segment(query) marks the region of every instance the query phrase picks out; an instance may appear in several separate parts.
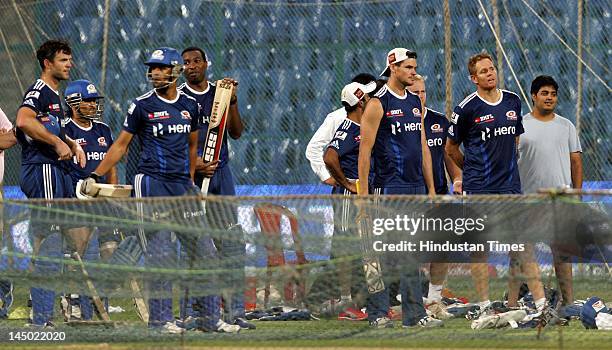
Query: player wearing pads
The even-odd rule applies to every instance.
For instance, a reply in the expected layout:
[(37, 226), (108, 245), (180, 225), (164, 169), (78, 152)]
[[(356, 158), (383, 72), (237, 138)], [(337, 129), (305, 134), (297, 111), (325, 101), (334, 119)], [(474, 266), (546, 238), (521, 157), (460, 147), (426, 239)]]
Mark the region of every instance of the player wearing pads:
[[(463, 171), (463, 191), (467, 194), (521, 194), (521, 184), (517, 162), (517, 147), (519, 135), (523, 133), (521, 110), (521, 101), (517, 95), (509, 91), (497, 88), (497, 72), (491, 56), (485, 52), (469, 57), (468, 66), (471, 81), (476, 85), (476, 91), (464, 99), (454, 110), (448, 132), (448, 139), (445, 147), (448, 154)], [(545, 305), (544, 291), (539, 274), (539, 269), (533, 257), (533, 250), (529, 249), (521, 254), (523, 274), (527, 277), (529, 288), (532, 292), (538, 309), (543, 309)], [(488, 263), (472, 263), (471, 272), (480, 301), (480, 309), (484, 310), (490, 303), (488, 285)], [(518, 285), (511, 276), (509, 280), (509, 303), (518, 298)], [(516, 253), (511, 253), (511, 266), (516, 266), (515, 263), (519, 257)], [(477, 254), (475, 259), (487, 259), (483, 254)], [(459, 147), (463, 142), (465, 154), (461, 153)]]
[[(359, 250), (359, 246), (352, 243), (357, 240), (358, 234), (349, 227), (353, 227), (356, 211), (349, 196), (357, 192), (355, 181), (358, 179), (357, 166), (360, 138), (360, 126), (361, 116), (371, 94), (375, 92), (377, 84), (373, 81), (366, 85), (354, 82), (345, 86), (341, 93), (341, 100), (347, 115), (336, 131), (323, 156), (326, 167), (338, 186), (333, 187), (333, 194), (346, 196), (344, 200), (333, 200), (334, 208), (334, 234), (332, 238), (332, 254), (331, 260), (339, 259), (336, 270), (340, 286), (340, 303), (342, 311), (339, 315), (339, 319), (361, 319), (366, 317), (360, 310), (364, 300), (358, 297), (363, 293), (357, 293), (354, 300), (352, 296), (353, 286), (358, 286), (352, 276), (362, 277), (361, 264), (345, 260)], [(344, 238), (349, 240), (337, 239)], [(355, 273), (354, 268), (358, 269)]]
[[(320, 179), (324, 183), (334, 187), (338, 185), (330, 174), (323, 160), (323, 156), (337, 129), (343, 123), (347, 116), (347, 113), (344, 107), (342, 107), (328, 114), (307, 145), (305, 154), (310, 163), (312, 170)], [(373, 75), (366, 73), (359, 73), (350, 81), (365, 85), (377, 80)]]
[[(130, 105), (120, 134), (108, 151), (105, 158), (83, 183), (82, 190), (86, 194), (91, 192), (91, 186), (109, 172), (127, 151), (135, 134), (141, 140), (142, 150), (138, 167), (139, 172), (134, 179), (134, 197), (179, 196), (198, 193), (193, 181), (197, 152), (198, 123), (197, 118), (199, 113), (196, 101), (177, 89), (176, 82), (183, 69), (183, 59), (174, 48), (162, 47), (153, 51), (145, 63), (148, 67), (147, 76), (154, 89), (135, 99)], [(175, 325), (172, 310), (172, 285), (171, 281), (155, 280), (150, 282), (149, 288), (154, 296), (149, 299), (149, 327), (160, 328), (167, 333), (180, 333), (185, 330)], [(157, 231), (140, 235), (145, 255), (145, 265), (149, 267), (165, 267), (172, 261), (175, 248), (169, 231)], [(178, 238), (183, 239), (179, 232)]]
[[(430, 108), (426, 107), (426, 88), (424, 78), (417, 74), (414, 83), (408, 87), (409, 91), (419, 96), (422, 104), (425, 108), (424, 124), (427, 143), (431, 153), (434, 183), (436, 194), (448, 194), (449, 189), (448, 187), (446, 174), (447, 170), (453, 184), (453, 193), (457, 194), (461, 194), (461, 188), (462, 182), (461, 171), (445, 152), (444, 148), (446, 141), (449, 122), (445, 115)], [(445, 309), (441, 302), (441, 293), (444, 281), (448, 272), (448, 264), (441, 262), (432, 262), (430, 265), (430, 281), (426, 308), (433, 316), (439, 319), (447, 319), (453, 317)]]
[[(37, 58), (42, 69), (41, 77), (26, 91), (16, 119), (16, 137), (22, 147), (21, 188), (27, 198), (74, 198), (74, 191), (66, 162), (74, 156), (81, 167), (85, 166), (85, 156), (80, 146), (69, 137), (65, 135), (60, 123), (64, 115), (58, 90), (60, 82), (68, 79), (72, 63), (71, 48), (67, 42), (55, 40), (49, 40), (41, 45), (37, 51)], [(35, 212), (30, 222), (34, 238), (34, 256), (44, 247), (47, 256), (58, 258), (62, 257), (61, 238), (56, 232), (52, 232), (47, 223), (39, 223)], [(34, 287), (31, 290), (33, 316), (31, 321), (33, 326), (43, 327), (52, 326), (55, 291)], [(79, 228), (61, 228), (72, 240), (78, 252), (82, 254), (88, 238)], [(50, 274), (59, 272), (60, 266), (54, 263), (46, 263), (34, 258), (34, 272), (41, 274)]]
[[(359, 182), (359, 195), (368, 195), (368, 183), (371, 156), (374, 161), (374, 193), (379, 195), (396, 194), (435, 194), (431, 162), (431, 156), (422, 131), (422, 106), (418, 97), (405, 89), (413, 84), (417, 65), (417, 54), (404, 48), (395, 48), (386, 55), (386, 68), (380, 75), (389, 77), (387, 84), (369, 101), (362, 117), (361, 130), (361, 141), (358, 164)], [(441, 326), (442, 322), (427, 316), (423, 305), (419, 272), (417, 265), (398, 266), (398, 262), (389, 260), (383, 264), (383, 274), (386, 280), (396, 272), (400, 277), (400, 291), (402, 298), (402, 324), (406, 327), (418, 325), (425, 327)], [(387, 289), (370, 295), (368, 303), (368, 317), (372, 327), (392, 327), (393, 323), (387, 316), (390, 304)]]
[[(571, 121), (555, 113), (558, 100), (557, 97), (558, 85), (552, 76), (537, 76), (531, 83), (531, 96), (534, 108), (532, 112), (523, 116), (523, 121), (525, 132), (521, 137), (519, 143), (519, 155), (518, 165), (524, 193), (536, 193), (539, 188), (564, 188), (571, 187), (577, 189), (582, 189), (583, 172), (581, 155), (582, 151), (581, 144), (574, 126)], [(559, 248), (552, 247), (555, 271), (563, 299), (562, 306), (572, 306), (574, 302), (572, 280), (572, 265), (568, 257), (561, 253)], [(564, 314), (562, 308), (560, 315)]]
[[(64, 123), (65, 132), (82, 147), (86, 155), (87, 162), (85, 168), (81, 168), (73, 161), (70, 173), (75, 188), (77, 182), (88, 177), (90, 173), (94, 171), (105, 156), (108, 150), (112, 146), (113, 138), (110, 128), (105, 124), (99, 121), (103, 113), (103, 98), (98, 92), (94, 84), (87, 80), (76, 80), (69, 83), (64, 92), (65, 101), (68, 108), (68, 118)], [(105, 227), (94, 230), (97, 234), (92, 235), (82, 260), (97, 260), (101, 257), (104, 262), (108, 260), (120, 241), (112, 228)], [(70, 306), (80, 306), (80, 319), (87, 320), (91, 319), (93, 315), (93, 310), (90, 298), (81, 296), (75, 299), (75, 295), (67, 295), (62, 303), (66, 308), (67, 317), (75, 317), (75, 308)], [(108, 176), (103, 177), (101, 181), (105, 183), (117, 184), (117, 177), (116, 168), (112, 167)]]
[[(235, 186), (232, 172), (229, 165), (228, 134), (233, 140), (241, 137), (244, 127), (238, 108), (236, 91), (239, 82), (231, 78), (225, 78), (224, 81), (234, 85), (233, 93), (231, 97), (228, 116), (226, 134), (223, 138), (219, 160), (204, 163), (202, 159), (216, 88), (215, 84), (209, 82), (206, 78), (208, 63), (206, 53), (199, 47), (188, 47), (181, 52), (185, 63), (184, 77), (187, 81), (178, 88), (184, 93), (196, 99), (201, 109), (200, 120), (202, 127), (198, 141), (198, 156), (196, 161), (195, 178), (195, 185), (201, 188), (205, 177), (210, 179), (207, 195), (235, 195)], [(226, 321), (243, 329), (254, 329), (255, 325), (245, 320), (244, 291), (244, 269), (246, 250), (243, 234), (238, 222), (236, 209), (234, 206), (216, 202), (208, 202), (209, 209), (207, 217), (211, 226), (220, 231), (231, 229), (226, 236), (217, 241), (222, 263), (227, 264), (227, 268), (234, 272), (228, 278), (227, 282), (231, 287), (231, 292), (227, 296), (224, 305), (229, 309)], [(197, 301), (209, 322), (203, 328), (228, 332), (236, 332), (236, 327), (230, 327), (222, 321), (217, 322), (220, 314), (219, 305), (219, 296), (208, 296)]]

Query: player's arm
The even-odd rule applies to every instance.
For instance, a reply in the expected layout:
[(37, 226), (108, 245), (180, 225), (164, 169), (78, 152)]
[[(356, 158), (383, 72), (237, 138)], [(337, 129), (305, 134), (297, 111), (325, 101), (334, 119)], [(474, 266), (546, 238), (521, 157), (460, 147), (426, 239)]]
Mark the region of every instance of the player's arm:
[(326, 149), (323, 159), (326, 166), (334, 180), (342, 186), (347, 189), (356, 194), (355, 184), (350, 182), (346, 177), (344, 173), (341, 169), (338, 152), (331, 146)]
[(65, 142), (70, 148), (73, 154), (75, 155), (77, 163), (78, 164), (83, 168), (85, 167), (86, 161), (86, 156), (81, 146), (75, 141), (68, 136), (66, 134), (65, 138)]
[(13, 129), (8, 130), (4, 129), (0, 129), (0, 150), (5, 150), (10, 148), (16, 144), (17, 140)]
[(453, 184), (453, 192), (457, 194), (462, 194), (462, 171), (457, 165), (445, 151), (444, 154), (444, 161), (446, 169)]
[(436, 194), (434, 182), (433, 177), (433, 169), (431, 153), (429, 146), (427, 144), (427, 139), (425, 129), (424, 113), (424, 109), (421, 107), (421, 137), (422, 159), (422, 170), (426, 186), (427, 186), (429, 196), (433, 196)]
[(463, 169), (464, 163), (464, 158), (463, 154), (460, 149), (460, 144), (455, 142), (455, 141), (448, 139), (445, 148), (446, 155), (457, 165), (459, 169)]
[(581, 189), (583, 181), (583, 167), (581, 155), (581, 152), (571, 152), (570, 155), (570, 167), (571, 171), (572, 187), (576, 189)]
[(57, 136), (48, 131), (36, 118), (36, 113), (33, 109), (26, 107), (22, 107), (17, 111), (16, 124), (17, 127), (34, 140), (45, 143), (52, 146), (58, 155), (60, 160), (66, 160), (71, 159), (72, 153), (68, 145)]
[(117, 138), (109, 149), (105, 157), (94, 171), (95, 174), (101, 177), (108, 173), (121, 159), (126, 153), (133, 138), (133, 134), (125, 130), (122, 130)]
[(118, 177), (117, 173), (116, 166), (114, 166), (109, 170), (108, 183), (111, 184), (118, 184)]
[(196, 169), (196, 165), (200, 159), (199, 158), (197, 153), (198, 143), (198, 137), (199, 131), (197, 130), (190, 133), (189, 138), (189, 148), (190, 170), (190, 176), (193, 182), (194, 178)]
[(237, 139), (241, 137), (241, 135), (244, 130), (244, 125), (241, 119), (240, 114), (238, 109), (237, 98), (237, 94), (238, 82), (231, 78), (224, 78), (224, 80), (229, 82), (233, 84), (234, 86), (230, 102), (227, 127), (229, 136), (233, 139)]
[(367, 195), (369, 190), (368, 187), (368, 180), (371, 162), (371, 154), (376, 138), (377, 133), (383, 114), (382, 104), (378, 98), (372, 98), (367, 104), (361, 120), (361, 129), (360, 127), (361, 138), (359, 150), (358, 164), (359, 186), (359, 195)]
[(332, 139), (335, 131), (331, 117), (328, 115), (312, 137), (307, 146), (305, 154), (313, 171), (319, 178), (322, 182), (328, 185), (333, 186), (338, 185), (328, 171), (323, 160), (323, 155), (327, 146)]

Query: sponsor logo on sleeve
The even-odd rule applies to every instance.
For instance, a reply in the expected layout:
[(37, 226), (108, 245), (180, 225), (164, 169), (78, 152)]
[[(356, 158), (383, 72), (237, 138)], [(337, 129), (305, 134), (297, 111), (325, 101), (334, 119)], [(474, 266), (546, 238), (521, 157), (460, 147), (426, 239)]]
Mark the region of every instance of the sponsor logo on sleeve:
[(455, 136), (454, 129), (454, 125), (452, 125), (450, 126), (449, 127), (448, 131), (449, 135), (450, 135), (454, 137)]
[(128, 114), (132, 114), (134, 111), (136, 106), (135, 103), (131, 103), (128, 109)]
[(337, 140), (335, 140), (331, 142), (329, 146), (334, 148), (339, 149), (339, 144)]
[(27, 105), (32, 107), (36, 107), (33, 101), (31, 100), (33, 99), (28, 99), (24, 101), (23, 104), (23, 105)]
[(31, 98), (38, 99), (40, 95), (40, 92), (38, 91), (29, 91), (25, 97), (27, 100), (27, 98)]
[(456, 113), (454, 111), (451, 116), (451, 120), (450, 118), (451, 123), (456, 124), (457, 124), (459, 117), (460, 116)]
[(335, 134), (334, 138), (336, 139), (345, 140), (345, 139), (347, 135), (347, 133), (342, 131), (337, 131)]

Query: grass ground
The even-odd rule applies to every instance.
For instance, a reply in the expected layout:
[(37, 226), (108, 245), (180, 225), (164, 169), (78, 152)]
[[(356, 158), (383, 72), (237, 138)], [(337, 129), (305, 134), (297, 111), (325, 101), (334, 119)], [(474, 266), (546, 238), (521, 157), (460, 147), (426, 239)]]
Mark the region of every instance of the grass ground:
[[(122, 306), (127, 312), (110, 315), (116, 321), (125, 321), (125, 325), (114, 328), (106, 328), (102, 326), (86, 326), (74, 327), (60, 324), (55, 330), (65, 332), (66, 341), (47, 342), (9, 341), (10, 332), (23, 331), (24, 320), (9, 320), (0, 322), (0, 348), (6, 349), (201, 349), (222, 348), (226, 349), (279, 348), (295, 349), (312, 347), (328, 349), (337, 348), (362, 349), (404, 348), (425, 349), (543, 349), (612, 349), (612, 332), (586, 330), (579, 321), (572, 321), (570, 326), (545, 329), (539, 338), (536, 330), (503, 329), (473, 331), (465, 319), (449, 320), (442, 329), (405, 329), (401, 328), (374, 330), (368, 327), (367, 322), (353, 322), (330, 320), (310, 321), (256, 322), (258, 329), (254, 331), (245, 331), (235, 335), (189, 332), (184, 335), (167, 335), (150, 331), (137, 319), (129, 300), (115, 299), (111, 304)], [(581, 299), (595, 294), (612, 301), (612, 281), (576, 280), (576, 296)], [(454, 291), (463, 290), (462, 295), (473, 297), (469, 277), (450, 281), (448, 285), (457, 286)], [(491, 283), (493, 297), (503, 292), (503, 280), (496, 280)], [(17, 289), (16, 306), (23, 306), (26, 290)]]

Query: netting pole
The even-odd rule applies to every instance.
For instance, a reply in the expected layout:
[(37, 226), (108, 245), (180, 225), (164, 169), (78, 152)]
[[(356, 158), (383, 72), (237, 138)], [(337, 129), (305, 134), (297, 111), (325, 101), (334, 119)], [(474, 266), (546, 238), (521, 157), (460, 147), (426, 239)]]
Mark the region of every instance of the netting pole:
[[(496, 42), (496, 55), (497, 59), (498, 79), (499, 88), (504, 89), (505, 87), (504, 81), (503, 66), (503, 56), (501, 52), (500, 42)], [(500, 29), (499, 10), (497, 0), (491, 0), (491, 4), (493, 9), (493, 23), (495, 32), (497, 37), (501, 37)]]
[(582, 61), (582, 51), (583, 29), (583, 0), (578, 0), (577, 7), (578, 5), (577, 12), (577, 54), (578, 58), (577, 61), (577, 91), (576, 114), (576, 131), (578, 136), (580, 136), (581, 126), (582, 93), (583, 89), (583, 84), (582, 80), (583, 76)]
[(105, 89), (105, 85), (107, 65), (108, 45), (108, 34), (110, 14), (110, 0), (105, 0), (104, 17), (103, 41), (102, 54), (101, 80), (100, 83), (100, 90), (104, 93)]
[(18, 6), (17, 5), (15, 0), (12, 1), (13, 6), (18, 18), (23, 31), (34, 54), (35, 57), (36, 55), (36, 49), (34, 44), (27, 27), (26, 26), (24, 22), (20, 11)]
[(3, 45), (7, 53), (12, 70), (15, 77), (19, 86), (20, 91), (24, 91), (24, 88), (14, 61), (12, 52), (9, 46), (5, 36), (4, 31), (1, 27), (0, 29), (0, 34)]
[(451, 19), (449, 2), (448, 0), (444, 0), (443, 8), (444, 14), (444, 39), (445, 61), (445, 78), (446, 82), (445, 91), (446, 96), (445, 109), (446, 114), (447, 118), (450, 118), (452, 111), (453, 96), (452, 81), (452, 61), (451, 28)]

